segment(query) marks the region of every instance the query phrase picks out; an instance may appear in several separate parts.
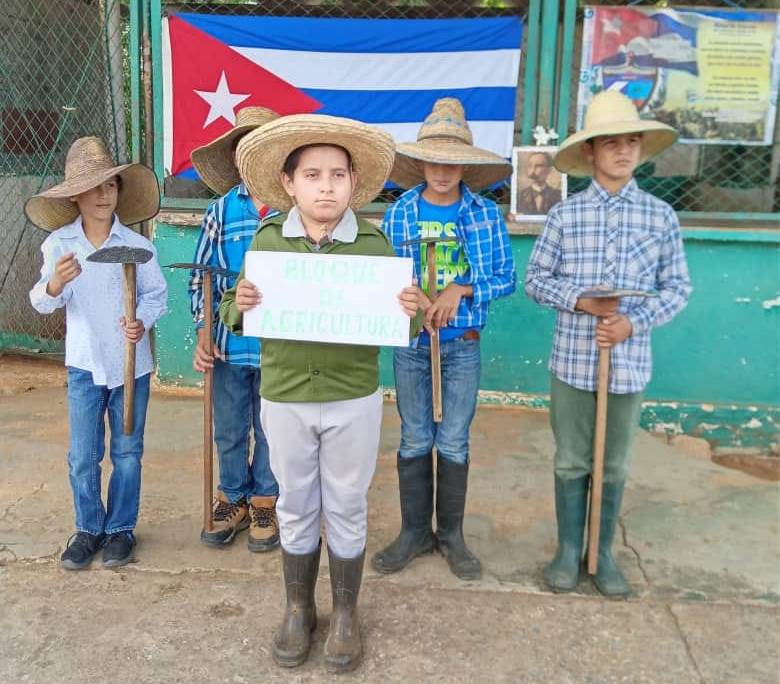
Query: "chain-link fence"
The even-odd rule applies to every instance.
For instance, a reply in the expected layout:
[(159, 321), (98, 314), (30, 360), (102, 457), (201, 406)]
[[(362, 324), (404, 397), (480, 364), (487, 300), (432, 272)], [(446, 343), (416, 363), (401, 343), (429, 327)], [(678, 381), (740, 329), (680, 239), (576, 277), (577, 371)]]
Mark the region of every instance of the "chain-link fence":
[(23, 209), (26, 198), (62, 179), (65, 156), (72, 140), (85, 135), (97, 135), (105, 139), (117, 160), (126, 160), (126, 121), (123, 92), (128, 56), (122, 39), (131, 0), (4, 0), (0, 5), (0, 123), (0, 347), (17, 347), (54, 351), (60, 349), (64, 330), (63, 315), (38, 316), (29, 304), (28, 291), (38, 278), (41, 260), (40, 245), (47, 234), (27, 221)]
[[(640, 185), (670, 203), (677, 211), (707, 214), (714, 212), (768, 213), (780, 211), (780, 185), (778, 181), (778, 166), (780, 162), (780, 126), (776, 126), (771, 146), (679, 144), (673, 147), (654, 161), (639, 168), (636, 174)], [(283, 16), (390, 18), (431, 18), (527, 15), (530, 1), (474, 0), (245, 0), (220, 2), (181, 2), (164, 4), (164, 11), (168, 13), (184, 12), (237, 15), (257, 14)], [(586, 6), (593, 3), (580, 0), (578, 4), (574, 52), (570, 55), (559, 54), (557, 62), (572, 58), (572, 84), (569, 102), (555, 104), (569, 109), (569, 131), (559, 131), (562, 138), (576, 129), (577, 86), (580, 70), (583, 20)], [(165, 184), (168, 197), (204, 198), (213, 196), (208, 188), (199, 182), (168, 177)], [(776, 7), (776, 0), (686, 0), (685, 7), (721, 6), (725, 8), (771, 9)], [(519, 144), (523, 105), (523, 76), (522, 67), (517, 97), (515, 143)], [(653, 0), (601, 0), (600, 5), (623, 6), (660, 5)], [(511, 185), (508, 181), (501, 187), (492, 189), (489, 194), (500, 203), (509, 205)], [(569, 192), (576, 192), (585, 186), (589, 180), (569, 178)], [(394, 191), (385, 191), (377, 200), (391, 203), (399, 194)], [(681, 122), (669, 121), (679, 127)]]
[[(6, 0), (0, 4), (0, 25), (4, 38), (0, 46), (0, 347), (59, 348), (63, 332), (63, 316), (38, 316), (29, 306), (27, 292), (37, 278), (40, 261), (39, 247), (46, 234), (26, 222), (22, 208), (27, 197), (61, 179), (66, 151), (76, 137), (97, 134), (105, 139), (119, 161), (127, 159), (130, 118), (130, 60), (140, 61), (141, 56), (128, 47), (128, 15), (138, 10), (142, 0)], [(684, 212), (739, 212), (743, 215), (780, 211), (780, 126), (776, 125), (771, 146), (679, 144), (637, 171), (640, 184)], [(220, 2), (162, 2), (163, 13), (189, 12), (211, 14), (375, 18), (426, 18), (516, 16), (526, 17), (532, 0), (231, 0)], [(563, 55), (559, 38), (558, 62), (572, 58), (571, 98), (555, 105), (569, 110), (569, 133), (575, 129), (577, 93), (585, 0), (579, 0), (574, 45), (571, 55)], [(211, 192), (201, 183), (165, 178), (166, 197), (210, 198)], [(684, 5), (776, 9), (778, 0), (686, 0)], [(517, 96), (515, 143), (519, 145), (523, 106), (523, 59)], [(654, 1), (601, 0), (601, 5), (626, 6), (658, 5)], [(509, 183), (491, 192), (498, 202), (509, 205)], [(393, 201), (395, 193), (385, 191), (378, 201)], [(578, 180), (570, 179), (570, 192), (579, 189)]]

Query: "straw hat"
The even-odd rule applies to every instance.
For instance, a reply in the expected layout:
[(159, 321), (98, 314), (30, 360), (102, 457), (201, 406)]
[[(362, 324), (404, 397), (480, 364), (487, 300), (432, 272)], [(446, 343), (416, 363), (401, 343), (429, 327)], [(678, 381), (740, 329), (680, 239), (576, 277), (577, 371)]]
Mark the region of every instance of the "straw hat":
[(96, 137), (84, 137), (76, 140), (71, 146), (65, 159), (65, 181), (30, 198), (25, 205), (25, 212), (32, 223), (45, 230), (52, 231), (74, 221), (80, 213), (78, 207), (70, 198), (92, 189), (117, 175), (122, 178), (122, 186), (119, 192), (116, 213), (122, 224), (131, 225), (151, 218), (159, 212), (160, 198), (159, 187), (155, 173), (148, 167), (139, 163), (116, 165), (102, 140)]
[(236, 123), (234, 127), (208, 144), (195, 149), (191, 154), (192, 163), (205, 184), (220, 195), (224, 194), (241, 181), (236, 166), (233, 146), (236, 140), (248, 132), (265, 124), (279, 117), (278, 113), (263, 107), (246, 107), (239, 110), (236, 115)]
[(349, 151), (357, 177), (350, 205), (353, 209), (357, 209), (375, 198), (382, 188), (392, 167), (394, 156), (394, 143), (392, 137), (385, 131), (352, 119), (314, 114), (299, 114), (281, 117), (249, 133), (239, 143), (236, 152), (236, 159), (239, 172), (252, 195), (268, 205), (283, 211), (289, 210), (295, 203), (284, 189), (281, 179), (282, 168), (288, 156), (299, 147), (316, 144), (337, 145)]
[(507, 160), (492, 152), (473, 146), (473, 137), (465, 116), (463, 105), (457, 98), (443, 98), (436, 101), (431, 112), (426, 118), (419, 130), (416, 143), (401, 143), (397, 145), (395, 165), (389, 178), (402, 188), (410, 188), (426, 180), (418, 161), (464, 166), (463, 181), (473, 190), (481, 190), (511, 175), (513, 167)]
[(677, 130), (667, 125), (653, 120), (641, 119), (636, 107), (628, 97), (616, 91), (603, 91), (594, 96), (586, 111), (583, 130), (575, 133), (562, 142), (554, 160), (554, 165), (559, 171), (576, 176), (593, 176), (593, 167), (583, 153), (582, 143), (599, 136), (635, 133), (642, 133), (642, 149), (640, 163), (651, 158), (673, 144), (678, 136)]

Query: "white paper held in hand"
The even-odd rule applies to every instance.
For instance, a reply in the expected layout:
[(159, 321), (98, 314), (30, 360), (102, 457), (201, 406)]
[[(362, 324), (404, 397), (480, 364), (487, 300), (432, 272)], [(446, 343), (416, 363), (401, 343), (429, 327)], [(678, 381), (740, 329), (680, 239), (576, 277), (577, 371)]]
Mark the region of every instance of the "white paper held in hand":
[(402, 289), (411, 285), (413, 275), (412, 260), (407, 258), (303, 253), (250, 251), (246, 253), (245, 275), (262, 293), (263, 303), (244, 314), (243, 335), (255, 337), (363, 345), (407, 346), (409, 342), (409, 320), (397, 299)]

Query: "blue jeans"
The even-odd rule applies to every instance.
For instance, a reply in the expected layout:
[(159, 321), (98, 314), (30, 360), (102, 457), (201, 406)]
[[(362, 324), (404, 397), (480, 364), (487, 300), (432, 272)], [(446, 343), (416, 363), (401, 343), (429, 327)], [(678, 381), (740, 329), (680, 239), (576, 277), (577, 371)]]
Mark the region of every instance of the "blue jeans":
[[(220, 482), (219, 489), (233, 503), (244, 497), (278, 495), (278, 485), (270, 467), (268, 445), (260, 421), (260, 369), (252, 366), (232, 364), (215, 359), (213, 392), (214, 400), (214, 435), (218, 453)], [(250, 463), (249, 458), (250, 430), (254, 430), (254, 452)]]
[[(94, 384), (91, 372), (69, 367), (67, 392), (70, 430), (69, 477), (73, 495), (76, 518), (76, 529), (94, 535), (124, 531), (132, 532), (137, 523), (140, 495), (144, 428), (149, 397), (150, 374), (136, 379), (135, 386), (133, 434), (129, 435), (123, 433), (124, 386), (112, 389)], [(107, 502), (105, 508), (101, 496), (101, 465), (105, 449), (105, 416), (107, 412), (110, 431), (110, 457), (113, 468), (109, 483)]]
[(430, 347), (421, 345), (416, 348), (396, 348), (394, 352), (394, 368), (398, 409), (401, 419), (401, 441), (399, 452), (400, 458), (411, 458), (420, 457), (430, 453), (434, 446), (441, 457), (458, 464), (469, 463), (469, 432), (476, 408), (481, 368), (480, 341), (459, 338), (441, 344), (442, 405), (443, 421), (437, 425), (433, 419), (431, 376)]

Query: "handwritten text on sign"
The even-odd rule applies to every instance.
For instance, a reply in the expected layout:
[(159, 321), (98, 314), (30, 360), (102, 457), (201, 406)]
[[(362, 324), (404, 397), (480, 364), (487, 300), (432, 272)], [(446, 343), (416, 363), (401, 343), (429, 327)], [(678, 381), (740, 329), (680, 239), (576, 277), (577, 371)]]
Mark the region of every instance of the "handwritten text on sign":
[(252, 252), (246, 253), (246, 277), (257, 286), (263, 297), (261, 305), (245, 313), (243, 327), (245, 336), (352, 344), (406, 346), (409, 341), (409, 319), (404, 313), (398, 300), (399, 292), (412, 283), (412, 260), (406, 258), (304, 254), (284, 252)]

